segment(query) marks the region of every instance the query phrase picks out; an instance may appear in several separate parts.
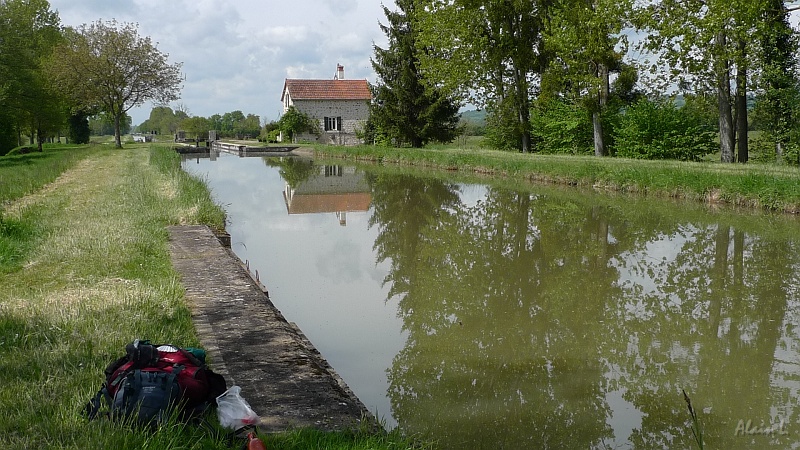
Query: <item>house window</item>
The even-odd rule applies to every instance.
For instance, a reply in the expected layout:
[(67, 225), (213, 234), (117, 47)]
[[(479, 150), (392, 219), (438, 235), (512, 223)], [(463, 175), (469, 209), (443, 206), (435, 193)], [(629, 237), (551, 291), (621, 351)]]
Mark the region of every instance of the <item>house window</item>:
[(324, 117), (324, 131), (341, 131), (341, 127), (342, 119), (341, 117)]

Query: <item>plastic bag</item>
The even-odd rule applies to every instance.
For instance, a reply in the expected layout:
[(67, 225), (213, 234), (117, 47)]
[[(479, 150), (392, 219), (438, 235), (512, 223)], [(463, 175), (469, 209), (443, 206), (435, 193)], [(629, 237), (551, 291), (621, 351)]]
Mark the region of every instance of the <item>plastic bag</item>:
[(216, 401), (218, 406), (217, 410), (219, 421), (222, 426), (233, 430), (237, 430), (245, 426), (255, 424), (259, 422), (260, 418), (252, 409), (248, 403), (240, 394), (241, 388), (235, 385), (216, 398)]

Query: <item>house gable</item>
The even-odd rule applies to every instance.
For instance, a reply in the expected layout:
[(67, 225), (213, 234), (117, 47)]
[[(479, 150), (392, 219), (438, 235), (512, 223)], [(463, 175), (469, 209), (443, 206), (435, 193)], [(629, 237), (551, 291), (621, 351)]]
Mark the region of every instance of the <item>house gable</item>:
[(316, 135), (306, 134), (298, 138), (305, 140), (310, 140), (325, 143), (334, 143), (342, 145), (357, 143), (356, 130), (362, 128), (369, 115), (369, 105), (372, 99), (372, 95), (367, 79), (355, 80), (344, 79), (343, 66), (337, 66), (337, 76), (333, 79), (322, 80), (318, 79), (285, 79), (281, 99), (284, 113), (292, 106), (301, 112), (318, 121), (320, 133)]

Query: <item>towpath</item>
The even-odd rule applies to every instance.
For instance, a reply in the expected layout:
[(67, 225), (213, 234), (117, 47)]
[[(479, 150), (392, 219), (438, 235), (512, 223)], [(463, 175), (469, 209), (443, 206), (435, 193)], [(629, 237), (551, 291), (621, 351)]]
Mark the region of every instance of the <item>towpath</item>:
[(209, 354), (210, 367), (225, 376), (228, 386), (239, 385), (242, 389), (242, 395), (262, 418), (261, 428), (268, 432), (277, 432), (296, 427), (312, 427), (328, 431), (359, 427), (364, 420), (368, 426), (376, 426), (375, 419), (296, 326), (288, 322), (269, 299), (262, 285), (254, 279), (236, 256), (205, 226), (178, 226), (169, 228), (172, 264), (180, 274), (200, 341)]

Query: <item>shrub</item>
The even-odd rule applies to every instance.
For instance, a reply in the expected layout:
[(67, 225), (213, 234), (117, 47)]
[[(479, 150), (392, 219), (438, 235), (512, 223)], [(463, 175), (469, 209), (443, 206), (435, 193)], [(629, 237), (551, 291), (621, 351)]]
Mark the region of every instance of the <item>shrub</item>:
[(615, 133), (617, 156), (642, 159), (673, 159), (689, 161), (698, 161), (705, 155), (713, 153), (718, 150), (715, 131), (697, 108), (677, 108), (671, 100), (655, 100), (641, 99), (626, 110)]
[(536, 105), (531, 114), (532, 136), (537, 151), (546, 154), (593, 154), (593, 129), (591, 118), (585, 109), (573, 104), (560, 100), (550, 100)]
[(499, 150), (521, 150), (521, 145), (522, 133), (511, 101), (507, 99), (487, 107), (486, 124), (484, 138), (484, 143), (491, 148)]

